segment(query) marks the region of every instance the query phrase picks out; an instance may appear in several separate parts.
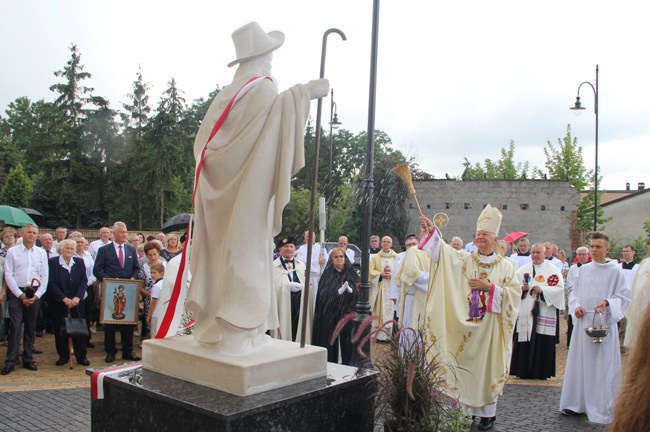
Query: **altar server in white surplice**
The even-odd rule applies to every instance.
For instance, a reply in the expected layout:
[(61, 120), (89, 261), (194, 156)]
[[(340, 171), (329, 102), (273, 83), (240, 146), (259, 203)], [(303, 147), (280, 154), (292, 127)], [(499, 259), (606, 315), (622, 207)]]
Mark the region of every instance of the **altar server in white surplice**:
[[(621, 379), (621, 361), (619, 340), (616, 323), (622, 319), (630, 301), (630, 293), (619, 265), (616, 261), (607, 261), (606, 257), (609, 250), (609, 238), (604, 232), (594, 232), (591, 239), (590, 248), (593, 261), (580, 267), (578, 278), (569, 295), (569, 311), (574, 321), (574, 331), (568, 355), (560, 404), (560, 412), (571, 415), (586, 413), (588, 420), (593, 423), (608, 424), (612, 422)], [(609, 327), (609, 333), (602, 339), (602, 343), (594, 343), (592, 338), (584, 332), (587, 327), (600, 326), (602, 316), (603, 325)]]

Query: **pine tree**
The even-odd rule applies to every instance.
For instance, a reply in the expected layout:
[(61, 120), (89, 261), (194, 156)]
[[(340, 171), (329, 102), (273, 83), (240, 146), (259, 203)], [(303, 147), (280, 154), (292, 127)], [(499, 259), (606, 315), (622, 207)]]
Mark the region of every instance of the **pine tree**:
[(10, 170), (7, 176), (5, 184), (0, 193), (0, 203), (16, 207), (25, 207), (28, 205), (32, 191), (32, 183), (31, 181), (25, 172), (21, 163), (18, 163), (14, 168)]

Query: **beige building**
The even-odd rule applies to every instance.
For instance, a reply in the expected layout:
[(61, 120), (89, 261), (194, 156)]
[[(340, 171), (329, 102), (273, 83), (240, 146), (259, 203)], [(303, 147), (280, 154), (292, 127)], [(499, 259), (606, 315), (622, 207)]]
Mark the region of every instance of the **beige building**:
[[(482, 209), (489, 203), (501, 211), (504, 216), (499, 236), (504, 237), (509, 233), (520, 231), (528, 232), (531, 243), (549, 241), (568, 251), (575, 249), (579, 244), (574, 232), (576, 210), (580, 199), (580, 194), (568, 181), (548, 180), (448, 180), (436, 179), (430, 180), (413, 181), (419, 202), (425, 215), (431, 218), (439, 212), (445, 213), (449, 219), (447, 226), (442, 229), (443, 236), (448, 242), (454, 236), (460, 236), (466, 244), (471, 241), (476, 228), (476, 220)], [(418, 219), (419, 215), (415, 202), (410, 195), (406, 203), (409, 220), (409, 231), (419, 233)]]
[(612, 240), (618, 243), (631, 243), (640, 236), (646, 238), (646, 233), (644, 230), (644, 222), (650, 219), (650, 189), (640, 189), (635, 192), (603, 204), (602, 207), (605, 219), (612, 217), (611, 221), (606, 223), (604, 229), (610, 236)]

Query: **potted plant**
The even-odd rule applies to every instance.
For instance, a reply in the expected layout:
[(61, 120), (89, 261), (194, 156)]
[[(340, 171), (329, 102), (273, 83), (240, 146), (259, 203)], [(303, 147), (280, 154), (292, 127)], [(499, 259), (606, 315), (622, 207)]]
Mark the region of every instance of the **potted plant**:
[[(375, 403), (375, 417), (378, 422), (383, 422), (384, 432), (455, 432), (468, 431), (472, 424), (472, 417), (467, 415), (460, 406), (457, 400), (444, 393), (445, 387), (444, 376), (445, 368), (455, 367), (438, 361), (437, 356), (430, 356), (435, 344), (427, 335), (425, 331), (418, 331), (407, 326), (393, 331), (386, 350), (373, 359), (374, 367), (379, 373), (377, 384), (378, 388)], [(385, 328), (388, 323), (384, 324), (368, 334), (357, 345), (362, 348), (370, 338), (376, 340), (378, 332), (386, 332)], [(360, 327), (352, 342), (357, 341), (364, 331), (376, 317), (370, 317)], [(355, 318), (355, 313), (350, 317), (345, 316), (344, 321)], [(398, 322), (392, 322), (394, 326), (398, 326)]]

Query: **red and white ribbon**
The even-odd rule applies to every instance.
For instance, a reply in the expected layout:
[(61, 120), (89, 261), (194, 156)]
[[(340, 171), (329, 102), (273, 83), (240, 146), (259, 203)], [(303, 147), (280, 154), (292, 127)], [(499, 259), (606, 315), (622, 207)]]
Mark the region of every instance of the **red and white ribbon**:
[(104, 399), (104, 378), (108, 376), (115, 375), (121, 372), (127, 372), (141, 367), (143, 362), (136, 362), (117, 366), (94, 371), (91, 377), (91, 397), (93, 400)]
[[(190, 249), (189, 245), (191, 241), (191, 229), (193, 221), (193, 216), (188, 223), (187, 234), (187, 240), (184, 245), (180, 265), (169, 302), (159, 328), (155, 336), (156, 339), (175, 336), (178, 331), (183, 312), (185, 300), (187, 295), (187, 285), (189, 277)], [(272, 78), (263, 76), (261, 77), (253, 77), (235, 94), (217, 120), (210, 133), (196, 162), (194, 188), (192, 202), (194, 201), (198, 187), (198, 183), (201, 173), (209, 142), (213, 139), (222, 126), (232, 109), (235, 103), (241, 99), (254, 85), (262, 80), (267, 79), (272, 80)]]

